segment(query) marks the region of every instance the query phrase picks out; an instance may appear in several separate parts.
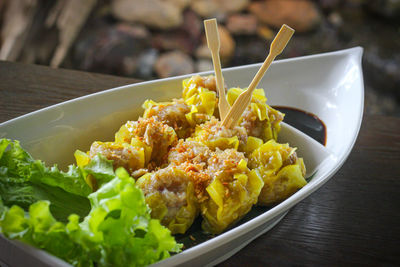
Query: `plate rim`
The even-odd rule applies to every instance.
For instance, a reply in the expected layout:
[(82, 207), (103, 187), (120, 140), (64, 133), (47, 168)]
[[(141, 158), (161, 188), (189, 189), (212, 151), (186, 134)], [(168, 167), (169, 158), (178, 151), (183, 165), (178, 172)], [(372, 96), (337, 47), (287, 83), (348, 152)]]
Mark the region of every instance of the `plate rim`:
[[(0, 127), (4, 126), (8, 124), (12, 123), (17, 120), (24, 119), (28, 118), (41, 112), (47, 111), (47, 110), (52, 108), (61, 107), (68, 104), (72, 102), (78, 102), (88, 98), (104, 94), (108, 94), (115, 91), (127, 89), (132, 88), (132, 90), (139, 86), (143, 86), (149, 84), (164, 82), (169, 81), (185, 79), (194, 75), (209, 75), (215, 72), (211, 70), (209, 71), (199, 72), (188, 74), (165, 78), (156, 79), (152, 80), (139, 82), (120, 86), (107, 89), (82, 96), (68, 100), (39, 109), (19, 116), (0, 123)], [(320, 53), (309, 55), (291, 58), (275, 60), (271, 65), (272, 66), (282, 64), (289, 62), (293, 62), (312, 59), (322, 57), (350, 54), (352, 52), (361, 53), (362, 56), (363, 49), (360, 45), (355, 47), (331, 52)], [(262, 63), (254, 63), (250, 64), (226, 68), (222, 68), (222, 72), (232, 71), (244, 69), (249, 68), (258, 67), (262, 65)], [(361, 85), (364, 87), (364, 84)]]

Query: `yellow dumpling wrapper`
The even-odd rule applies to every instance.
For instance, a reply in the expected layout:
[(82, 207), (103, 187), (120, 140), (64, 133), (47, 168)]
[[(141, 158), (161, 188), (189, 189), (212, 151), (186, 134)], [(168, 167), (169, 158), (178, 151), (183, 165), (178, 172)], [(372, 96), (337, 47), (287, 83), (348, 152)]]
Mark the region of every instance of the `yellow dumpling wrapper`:
[(144, 166), (146, 166), (149, 162), (151, 158), (152, 150), (153, 150), (151, 146), (148, 145), (142, 141), (138, 138), (135, 137), (131, 139), (131, 144), (132, 146), (141, 148), (141, 149), (143, 152), (143, 158)]
[(177, 143), (178, 137), (173, 128), (164, 123), (159, 121), (155, 117), (149, 118), (141, 118), (137, 121), (129, 121), (122, 125), (115, 135), (115, 143), (121, 144), (122, 143), (127, 143), (142, 149), (144, 150), (145, 160), (145, 164), (151, 160), (159, 164), (162, 162), (170, 147)]
[(96, 141), (92, 143), (89, 154), (90, 157), (93, 157), (99, 153), (109, 160), (113, 161), (114, 170), (120, 167), (124, 167), (127, 171), (131, 173), (131, 172), (139, 169), (144, 168), (145, 162), (145, 152), (143, 148), (144, 147), (132, 145), (128, 143), (106, 142), (102, 142)]
[(298, 158), (295, 152), (295, 148), (291, 148), (288, 144), (280, 144), (272, 140), (270, 140), (252, 152), (249, 157), (249, 165), (251, 169), (254, 169), (259, 171), (264, 182), (264, 185), (258, 199), (258, 204), (268, 206), (283, 201), (305, 185), (307, 184), (305, 177), (305, 166), (302, 158)]
[[(151, 210), (151, 217), (155, 219), (159, 219), (161, 223), (169, 229), (172, 234), (183, 234), (192, 224), (199, 213), (199, 207), (195, 196), (193, 183), (188, 180), (182, 184), (187, 186), (183, 189), (179, 187), (183, 185), (176, 185), (180, 190), (184, 190), (185, 196), (185, 203), (180, 205), (179, 209), (177, 211), (175, 205), (170, 205), (176, 197), (174, 194), (173, 190), (167, 193), (163, 189), (162, 191), (154, 189), (153, 178), (151, 174), (146, 174), (137, 180), (137, 184), (139, 188), (144, 189), (146, 202)], [(173, 168), (173, 172), (176, 176), (187, 177), (186, 173), (179, 169)], [(162, 184), (162, 189), (165, 185), (168, 189), (168, 182)], [(152, 193), (147, 193), (146, 189), (153, 189)], [(184, 193), (179, 191), (178, 195)]]
[(243, 151), (246, 155), (250, 155), (252, 152), (264, 144), (263, 140), (259, 138), (251, 136), (250, 135), (247, 139), (247, 140), (246, 144), (243, 147), (242, 146), (240, 151)]
[[(174, 129), (179, 138), (186, 138), (190, 136), (194, 128), (189, 119), (191, 118), (187, 116), (191, 109), (193, 114), (193, 105), (189, 105), (182, 99), (173, 99), (172, 101), (166, 102), (156, 102), (152, 100), (146, 100), (142, 106), (145, 110), (144, 111), (143, 118), (149, 118), (154, 117), (158, 120), (166, 124)], [(195, 117), (196, 121), (199, 118)]]
[(182, 96), (186, 104), (190, 106), (195, 106), (198, 113), (206, 114), (210, 116), (213, 115), (217, 106), (217, 97), (215, 92), (208, 89), (204, 87), (199, 84), (199, 77), (194, 76), (189, 79), (183, 80), (182, 85), (183, 87)]
[(82, 167), (86, 165), (90, 162), (90, 158), (88, 154), (80, 150), (76, 150), (74, 153), (75, 161), (76, 159), (77, 166)]
[[(82, 167), (86, 166), (90, 161), (91, 160), (88, 154), (80, 150), (76, 150), (74, 153), (75, 161), (76, 159), (77, 166)], [(94, 192), (97, 188), (97, 182), (95, 178), (92, 175), (88, 174), (90, 175), (86, 175), (85, 180), (86, 182), (90, 187)]]
[(200, 128), (201, 127), (196, 127), (195, 133), (194, 134), (192, 138), (189, 138), (189, 140), (194, 140), (200, 142), (204, 144), (212, 150), (214, 150), (217, 148), (222, 149), (220, 150), (230, 149), (232, 148), (237, 150), (239, 146), (239, 139), (237, 136), (229, 137), (211, 136), (208, 131), (205, 130)]
[[(265, 95), (265, 93), (263, 89), (255, 89), (252, 94), (251, 104), (252, 103), (266, 103), (267, 99)], [(230, 88), (227, 93), (227, 100), (231, 107), (238, 97), (244, 90), (240, 88)]]
[(239, 220), (250, 211), (251, 207), (256, 203), (259, 195), (264, 183), (259, 173), (255, 170), (250, 171), (247, 167), (245, 172), (239, 171), (244, 166), (238, 167), (237, 173), (223, 172), (216, 177), (206, 189), (207, 192), (210, 198), (199, 205), (204, 219), (202, 223), (203, 230), (214, 234), (218, 234), (225, 230)]
[[(246, 110), (242, 116), (239, 121), (239, 125), (244, 126), (247, 131), (249, 136), (253, 136), (263, 139), (264, 142), (272, 139), (277, 140), (278, 134), (280, 131), (280, 122), (283, 120), (284, 114), (266, 104), (267, 98), (265, 97), (265, 93), (263, 89), (255, 89), (252, 95), (250, 106), (250, 110)], [(230, 88), (227, 93), (227, 99), (229, 104), (233, 105), (237, 98), (244, 90), (239, 88)], [(263, 128), (255, 130), (254, 128), (259, 128)]]
[(215, 118), (211, 118), (210, 120), (203, 124), (196, 126), (195, 131), (192, 136), (189, 140), (193, 140), (202, 143), (208, 147), (212, 150), (216, 150), (218, 148), (221, 150), (230, 149), (234, 149), (238, 151), (239, 145), (243, 146), (247, 137), (247, 135), (243, 127), (235, 127), (231, 129), (225, 127), (220, 125), (220, 121)]

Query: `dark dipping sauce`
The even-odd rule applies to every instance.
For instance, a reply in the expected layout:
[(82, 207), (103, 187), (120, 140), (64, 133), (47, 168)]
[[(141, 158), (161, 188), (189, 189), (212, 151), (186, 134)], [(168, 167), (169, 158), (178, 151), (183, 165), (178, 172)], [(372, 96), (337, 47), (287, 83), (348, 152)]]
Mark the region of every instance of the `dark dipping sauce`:
[(317, 116), (313, 114), (296, 108), (281, 106), (272, 106), (273, 108), (278, 110), (285, 114), (284, 122), (292, 126), (306, 134), (325, 146), (327, 137), (326, 128), (325, 124)]

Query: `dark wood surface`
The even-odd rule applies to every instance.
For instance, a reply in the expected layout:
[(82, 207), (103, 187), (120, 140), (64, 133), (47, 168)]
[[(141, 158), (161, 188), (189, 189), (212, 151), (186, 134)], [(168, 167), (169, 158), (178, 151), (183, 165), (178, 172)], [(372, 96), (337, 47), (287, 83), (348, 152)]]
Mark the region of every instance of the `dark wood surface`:
[(0, 123), (27, 113), (71, 99), (103, 90), (137, 82), (139, 80), (108, 75), (61, 69), (55, 69), (43, 66), (0, 61)]
[[(294, 207), (282, 221), (270, 231), (255, 240), (242, 250), (219, 266), (341, 266), (367, 265), (372, 266), (400, 266), (400, 118), (380, 116), (369, 116), (365, 115), (357, 143), (347, 161), (328, 183)], [(0, 62), (0, 123), (32, 111), (83, 95), (138, 81), (133, 79), (75, 71), (50, 69), (46, 67), (6, 62)]]

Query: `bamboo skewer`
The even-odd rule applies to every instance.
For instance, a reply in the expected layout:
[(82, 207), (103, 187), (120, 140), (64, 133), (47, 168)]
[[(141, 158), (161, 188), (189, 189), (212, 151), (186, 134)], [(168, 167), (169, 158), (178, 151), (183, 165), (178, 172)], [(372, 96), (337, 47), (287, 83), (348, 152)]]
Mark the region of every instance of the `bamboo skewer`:
[(221, 121), (225, 118), (230, 108), (230, 106), (227, 100), (225, 95), (224, 80), (222, 74), (219, 54), (220, 46), (220, 42), (216, 19), (210, 19), (204, 21), (205, 30), (207, 41), (208, 46), (211, 52), (212, 58), (216, 79), (216, 83), (219, 95), (219, 101), (218, 105)]
[(223, 121), (221, 125), (229, 128), (233, 127), (238, 121), (242, 115), (244, 111), (251, 101), (251, 97), (254, 90), (270, 66), (273, 61), (284, 49), (291, 38), (294, 32), (294, 30), (285, 24), (283, 24), (280, 30), (271, 44), (269, 53), (266, 59), (260, 68), (250, 84), (247, 90), (240, 94), (230, 109), (227, 115)]

